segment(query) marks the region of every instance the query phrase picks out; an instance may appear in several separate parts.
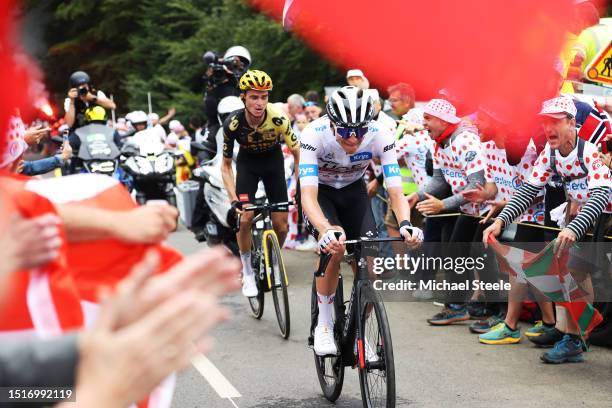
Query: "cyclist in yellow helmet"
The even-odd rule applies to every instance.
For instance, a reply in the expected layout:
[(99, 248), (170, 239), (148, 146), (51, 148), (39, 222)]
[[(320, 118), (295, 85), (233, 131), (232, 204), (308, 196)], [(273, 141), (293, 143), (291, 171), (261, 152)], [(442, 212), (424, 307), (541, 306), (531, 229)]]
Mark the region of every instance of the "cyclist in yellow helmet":
[[(284, 169), (284, 160), (281, 148), (282, 139), (293, 153), (296, 170), (299, 162), (299, 145), (297, 136), (293, 132), (291, 124), (285, 113), (268, 103), (269, 92), (273, 89), (272, 79), (267, 73), (257, 70), (249, 70), (239, 79), (239, 86), (245, 107), (231, 113), (223, 123), (224, 138), (222, 170), (223, 181), (234, 210), (241, 215), (240, 228), (237, 239), (243, 265), (243, 296), (254, 297), (258, 293), (253, 272), (251, 268), (251, 243), (250, 228), (253, 217), (253, 212), (242, 212), (242, 206), (247, 203), (254, 203), (255, 195), (259, 181), (263, 181), (267, 198), (270, 203), (284, 202), (288, 200)], [(288, 227), (287, 212), (277, 212), (272, 214), (272, 221), (281, 246), (286, 238)], [(236, 179), (232, 167), (232, 159), (235, 140), (240, 146), (236, 162)]]

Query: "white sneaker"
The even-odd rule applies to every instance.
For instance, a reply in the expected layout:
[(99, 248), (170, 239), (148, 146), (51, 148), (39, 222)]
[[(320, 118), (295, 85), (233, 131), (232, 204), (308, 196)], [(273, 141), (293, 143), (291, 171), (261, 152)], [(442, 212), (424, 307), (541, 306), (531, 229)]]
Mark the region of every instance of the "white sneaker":
[(244, 274), (243, 277), (242, 292), (243, 296), (248, 297), (255, 297), (258, 295), (258, 291), (255, 279), (255, 275), (253, 274), (248, 275)]
[[(365, 347), (366, 361), (370, 362), (374, 362), (379, 360), (379, 356), (377, 354), (371, 347), (366, 338), (365, 343)], [(357, 341), (356, 339), (354, 347), (354, 351), (355, 355), (358, 355), (357, 345)]]
[(314, 349), (316, 354), (320, 356), (333, 355), (337, 355), (337, 347), (335, 343), (333, 331), (332, 329), (325, 325), (319, 325), (315, 328), (314, 335)]

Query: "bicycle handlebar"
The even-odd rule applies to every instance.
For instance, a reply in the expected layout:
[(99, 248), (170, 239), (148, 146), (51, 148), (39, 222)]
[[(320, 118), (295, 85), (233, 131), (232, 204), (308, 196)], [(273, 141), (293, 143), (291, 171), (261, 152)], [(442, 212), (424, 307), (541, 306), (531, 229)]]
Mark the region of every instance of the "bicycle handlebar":
[[(344, 244), (360, 244), (366, 242), (368, 243), (373, 242), (397, 242), (404, 241), (402, 237), (375, 238), (374, 238), (360, 237), (359, 239), (349, 240), (345, 241)], [(325, 276), (325, 271), (331, 259), (332, 255), (331, 253), (325, 253), (321, 252), (319, 256), (319, 266), (317, 270), (314, 274), (315, 277), (321, 277)], [(339, 232), (335, 232), (336, 238), (339, 238), (341, 234)]]
[(270, 210), (274, 210), (287, 211), (290, 205), (295, 205), (294, 201), (289, 201), (285, 202), (271, 203), (266, 203), (259, 205), (253, 205), (242, 209), (243, 211), (247, 211)]

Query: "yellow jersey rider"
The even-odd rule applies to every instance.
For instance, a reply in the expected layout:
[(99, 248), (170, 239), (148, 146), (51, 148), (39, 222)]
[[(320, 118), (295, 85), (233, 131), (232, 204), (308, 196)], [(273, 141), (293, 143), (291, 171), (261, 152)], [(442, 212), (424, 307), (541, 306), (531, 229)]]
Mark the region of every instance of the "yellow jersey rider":
[[(271, 77), (263, 71), (249, 70), (240, 78), (239, 85), (245, 108), (232, 112), (223, 123), (224, 140), (222, 170), (223, 181), (234, 209), (241, 215), (240, 228), (237, 237), (243, 268), (243, 295), (247, 297), (257, 296), (257, 289), (251, 265), (251, 243), (250, 228), (253, 217), (253, 212), (242, 212), (242, 206), (246, 203), (254, 203), (258, 182), (262, 179), (265, 189), (266, 195), (270, 203), (282, 202), (288, 200), (284, 169), (284, 160), (281, 148), (282, 137), (294, 156), (295, 170), (299, 164), (299, 142), (286, 115), (268, 102), (269, 91), (273, 88)], [(272, 216), (272, 222), (282, 247), (288, 229), (287, 212), (274, 212)], [(234, 179), (232, 160), (235, 140), (240, 146), (236, 162), (236, 178)]]

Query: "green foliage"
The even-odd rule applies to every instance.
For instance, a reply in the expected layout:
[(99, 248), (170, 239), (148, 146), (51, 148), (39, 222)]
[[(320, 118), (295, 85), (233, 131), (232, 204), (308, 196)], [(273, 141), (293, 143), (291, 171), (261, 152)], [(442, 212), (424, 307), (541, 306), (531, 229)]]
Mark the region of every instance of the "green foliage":
[(239, 0), (143, 0), (139, 1), (117, 0), (31, 0), (25, 7), (44, 7), (52, 16), (51, 23), (46, 27), (45, 38), (49, 41), (47, 54), (42, 61), (44, 71), (48, 76), (48, 85), (58, 100), (64, 97), (68, 77), (73, 70), (82, 69), (89, 72), (95, 84), (108, 94), (114, 94), (120, 114), (136, 109), (147, 109), (147, 92), (151, 92), (154, 110), (162, 115), (169, 106), (175, 106), (181, 119), (202, 113), (203, 75), (205, 67), (201, 57), (206, 50), (214, 50), (221, 54), (231, 45), (242, 45), (248, 48), (253, 58), (253, 68), (266, 70), (274, 80), (273, 101), (285, 100), (289, 94), (314, 89), (322, 92), (322, 86), (344, 82), (342, 76), (335, 68), (324, 62), (294, 37), (284, 32), (279, 24), (251, 10)]

